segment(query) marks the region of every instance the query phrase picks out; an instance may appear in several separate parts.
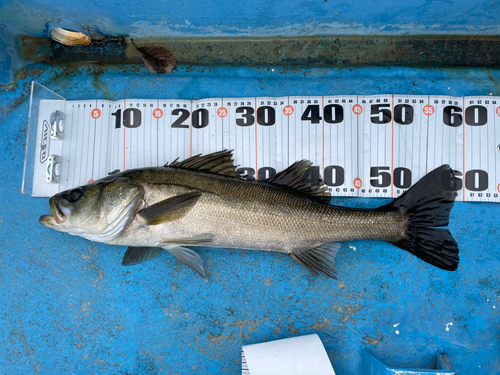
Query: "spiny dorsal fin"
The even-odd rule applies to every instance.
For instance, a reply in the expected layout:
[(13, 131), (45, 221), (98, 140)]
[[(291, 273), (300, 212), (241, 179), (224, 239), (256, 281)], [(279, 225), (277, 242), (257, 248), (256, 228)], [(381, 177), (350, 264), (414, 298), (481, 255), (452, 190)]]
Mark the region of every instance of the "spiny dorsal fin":
[(286, 186), (295, 190), (302, 194), (314, 197), (330, 197), (330, 193), (325, 188), (325, 186), (321, 180), (318, 186), (312, 186), (310, 182), (306, 180), (309, 177), (307, 172), (312, 163), (306, 160), (296, 162), (279, 173), (263, 181), (268, 183)]
[(196, 155), (182, 161), (174, 160), (171, 164), (166, 163), (164, 167), (197, 170), (205, 172), (217, 174), (230, 177), (241, 177), (240, 173), (236, 171), (236, 167), (233, 162), (232, 155), (232, 151), (225, 150), (205, 155)]

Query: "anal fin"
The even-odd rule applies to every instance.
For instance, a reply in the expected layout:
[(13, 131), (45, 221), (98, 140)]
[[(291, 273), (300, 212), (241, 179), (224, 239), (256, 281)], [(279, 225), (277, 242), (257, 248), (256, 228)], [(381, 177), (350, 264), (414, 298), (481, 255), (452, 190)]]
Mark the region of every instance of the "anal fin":
[(340, 243), (326, 243), (313, 248), (293, 253), (290, 255), (302, 265), (311, 271), (316, 274), (320, 274), (333, 279), (337, 279), (337, 272), (335, 266), (335, 259), (341, 247)]
[(180, 261), (186, 265), (191, 268), (196, 272), (206, 281), (208, 281), (203, 265), (203, 261), (199, 255), (194, 251), (188, 248), (182, 247), (175, 245), (171, 245), (169, 246), (163, 246), (163, 248), (170, 253)]

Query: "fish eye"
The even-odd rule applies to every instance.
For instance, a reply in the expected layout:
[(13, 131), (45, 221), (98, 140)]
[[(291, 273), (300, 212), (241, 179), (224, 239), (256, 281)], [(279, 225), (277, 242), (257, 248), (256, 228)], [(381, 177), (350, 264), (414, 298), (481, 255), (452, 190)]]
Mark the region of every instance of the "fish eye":
[(68, 198), (67, 196), (68, 201), (73, 202), (75, 202), (81, 197), (82, 193), (81, 189), (74, 189), (68, 193)]

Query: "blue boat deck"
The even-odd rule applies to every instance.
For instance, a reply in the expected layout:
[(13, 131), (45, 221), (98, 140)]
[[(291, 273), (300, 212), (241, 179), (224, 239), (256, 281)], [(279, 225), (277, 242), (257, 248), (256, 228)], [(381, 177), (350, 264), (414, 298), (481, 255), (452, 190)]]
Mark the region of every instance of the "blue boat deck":
[[(342, 68), (299, 68), (179, 67), (170, 76), (149, 75), (142, 65), (37, 65), (27, 67), (16, 84), (0, 89), (0, 156), (1, 160), (0, 241), (0, 344), (0, 374), (187, 374), (191, 373), (234, 374), (241, 370), (240, 353), (242, 345), (318, 332), (338, 375), (360, 374), (361, 350), (368, 349), (381, 361), (391, 366), (431, 368), (438, 352), (445, 352), (458, 375), (500, 373), (500, 302), (499, 205), (492, 203), (456, 203), (452, 211), (450, 229), (459, 244), (461, 262), (457, 272), (442, 271), (391, 245), (375, 241), (358, 241), (343, 244), (337, 259), (340, 280), (331, 280), (313, 275), (286, 255), (253, 251), (218, 249), (201, 249), (200, 254), (205, 261), (209, 282), (205, 282), (192, 271), (168, 255), (139, 266), (125, 268), (120, 265), (126, 248), (104, 245), (52, 231), (38, 223), (39, 216), (48, 213), (48, 199), (27, 196), (20, 193), (29, 107), (29, 84), (35, 80), (68, 99), (174, 98), (191, 99), (220, 97), (399, 93), (403, 94), (500, 95), (500, 71), (492, 69)], [(390, 200), (335, 198), (333, 204), (375, 208)]]

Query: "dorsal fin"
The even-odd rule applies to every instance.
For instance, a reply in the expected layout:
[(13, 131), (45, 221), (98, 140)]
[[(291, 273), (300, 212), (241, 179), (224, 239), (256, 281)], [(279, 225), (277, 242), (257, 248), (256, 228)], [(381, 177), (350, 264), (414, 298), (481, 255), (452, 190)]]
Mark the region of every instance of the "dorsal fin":
[(225, 150), (205, 155), (198, 154), (182, 161), (174, 160), (171, 164), (166, 163), (164, 167), (197, 170), (205, 172), (217, 174), (230, 177), (241, 177), (241, 174), (236, 171), (236, 167), (233, 162), (232, 155), (232, 151)]
[(309, 177), (307, 173), (308, 169), (312, 166), (311, 162), (306, 160), (302, 160), (294, 163), (289, 167), (264, 181), (268, 183), (286, 186), (302, 194), (314, 197), (325, 198), (330, 197), (330, 192), (326, 188), (321, 180), (318, 186), (312, 186), (310, 181), (306, 181)]

